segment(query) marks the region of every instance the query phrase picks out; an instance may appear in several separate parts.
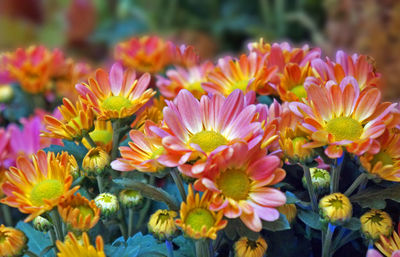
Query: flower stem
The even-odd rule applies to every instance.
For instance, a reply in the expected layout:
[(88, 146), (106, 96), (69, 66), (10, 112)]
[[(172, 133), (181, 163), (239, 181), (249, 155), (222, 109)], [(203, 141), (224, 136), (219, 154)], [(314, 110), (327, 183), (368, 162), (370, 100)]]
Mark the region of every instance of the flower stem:
[(199, 257), (211, 257), (210, 255), (209, 246), (207, 240), (201, 239), (195, 241), (196, 256)]
[(171, 171), (170, 173), (172, 178), (177, 186), (181, 196), (183, 202), (184, 201), (186, 200), (186, 193), (184, 188), (182, 179), (180, 175), (178, 173), (176, 169), (171, 169)]
[(172, 242), (170, 240), (166, 240), (165, 242), (166, 244), (168, 255), (166, 256), (170, 257), (174, 257), (173, 248)]
[(342, 167), (343, 161), (344, 156), (341, 157), (335, 160), (335, 163), (332, 168), (331, 180), (330, 187), (330, 192), (331, 194), (337, 192), (339, 187), (339, 183), (340, 175)]
[(118, 154), (119, 141), (120, 137), (120, 131), (119, 129), (121, 124), (119, 119), (116, 120), (112, 122), (113, 132), (113, 138), (111, 156), (111, 160), (115, 160)]
[(333, 233), (334, 235), (335, 226), (330, 223), (329, 222), (328, 227), (326, 234), (325, 241), (322, 248), (322, 257), (331, 257), (330, 248), (330, 246), (332, 241)]
[(129, 208), (128, 211), (128, 235), (129, 237), (133, 236), (134, 224), (133, 226), (134, 220), (134, 210), (131, 208)]
[(369, 179), (365, 173), (361, 173), (351, 185), (345, 192), (344, 194), (347, 196), (350, 196), (354, 191), (355, 190), (363, 183)]
[(89, 134), (90, 133), (86, 133), (85, 132), (84, 137), (88, 142), (92, 148), (93, 148), (97, 147), (96, 143), (94, 141)]
[(10, 227), (14, 225), (13, 224), (11, 213), (9, 206), (8, 206), (4, 204), (0, 204), (1, 206), (3, 216), (5, 224), (5, 225)]
[(96, 176), (97, 183), (98, 185), (98, 189), (100, 194), (104, 192), (104, 182), (103, 178), (101, 174), (100, 174)]
[(62, 226), (60, 217), (58, 212), (56, 208), (54, 208), (51, 212), (50, 210), (50, 214), (54, 229), (56, 233), (57, 237), (58, 240), (63, 241), (64, 241), (64, 236), (62, 230)]
[[(149, 210), (151, 206), (151, 200), (147, 198), (144, 205), (140, 212), (139, 216), (138, 221), (136, 224), (135, 229), (138, 230), (142, 224), (143, 224)], [(155, 178), (154, 176), (150, 176), (149, 184), (152, 185), (155, 183)]]
[(312, 184), (312, 180), (310, 170), (306, 165), (301, 166), (303, 167), (304, 175), (306, 179), (307, 188), (309, 195), (311, 203), (312, 209), (314, 212), (318, 212), (317, 198), (314, 190)]
[(57, 251), (55, 246), (56, 244), (57, 239), (56, 236), (54, 229), (55, 228), (50, 228), (49, 232), (51, 241), (54, 247), (53, 249), (55, 256), (57, 255)]
[(125, 216), (125, 212), (123, 208), (120, 208), (119, 215), (119, 225), (121, 232), (122, 236), (123, 236), (125, 241), (126, 241), (128, 237), (127, 226)]

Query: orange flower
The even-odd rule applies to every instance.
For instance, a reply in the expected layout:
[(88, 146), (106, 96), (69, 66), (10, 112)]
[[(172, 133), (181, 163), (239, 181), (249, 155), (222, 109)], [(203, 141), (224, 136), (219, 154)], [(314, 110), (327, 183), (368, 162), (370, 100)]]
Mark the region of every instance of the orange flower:
[[(68, 160), (59, 156), (57, 159), (53, 152), (46, 153), (40, 150), (37, 154), (32, 156), (33, 164), (25, 157), (19, 157), (16, 162), (16, 167), (12, 167), (6, 173), (7, 180), (2, 187), (3, 191), (6, 196), (1, 202), (10, 206), (17, 208), (23, 213), (30, 214), (24, 221), (27, 222), (47, 211), (51, 210), (66, 198), (72, 195), (79, 187), (70, 188), (73, 180), (70, 174), (70, 163), (64, 164), (60, 159)], [(67, 156), (67, 152), (60, 155)]]
[(22, 256), (27, 248), (27, 243), (28, 239), (22, 231), (15, 229), (11, 227), (5, 227), (2, 223), (0, 226), (0, 256), (7, 257)]
[(143, 131), (146, 121), (151, 121), (156, 124), (160, 125), (162, 123), (163, 117), (163, 109), (166, 105), (163, 95), (162, 97), (161, 95), (159, 99), (155, 98), (152, 99), (152, 104), (143, 109), (139, 111), (134, 121), (132, 122), (131, 127), (132, 128), (137, 129), (135, 130)]
[[(113, 132), (112, 125), (111, 121), (97, 120), (94, 123), (94, 130), (88, 133), (91, 138), (96, 144), (98, 146), (105, 150), (105, 151), (109, 153), (111, 151), (112, 147), (112, 142)], [(92, 147), (86, 139), (87, 138), (83, 138), (82, 141), (83, 145), (88, 149)]]
[(74, 256), (87, 257), (106, 257), (104, 250), (104, 245), (103, 240), (101, 236), (96, 236), (96, 247), (92, 246), (90, 243), (89, 237), (85, 231), (82, 235), (82, 239), (83, 243), (79, 241), (73, 233), (69, 232), (66, 239), (64, 243), (57, 240), (56, 245), (59, 251), (56, 257), (70, 257)]
[(307, 77), (311, 75), (312, 70), (309, 63), (302, 67), (295, 63), (290, 63), (285, 66), (284, 73), (280, 78), (280, 82), (277, 87), (278, 93), (282, 101), (299, 101), (304, 98), (307, 98), (306, 89), (305, 91), (304, 83)]

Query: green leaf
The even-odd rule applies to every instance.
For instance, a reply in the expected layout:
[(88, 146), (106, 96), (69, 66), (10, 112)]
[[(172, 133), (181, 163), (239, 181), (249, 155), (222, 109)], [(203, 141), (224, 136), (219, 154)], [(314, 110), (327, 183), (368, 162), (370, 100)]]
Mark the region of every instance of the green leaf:
[(43, 150), (46, 152), (52, 152), (56, 153), (67, 152), (70, 154), (74, 156), (78, 163), (81, 163), (87, 152), (87, 150), (85, 146), (81, 143), (77, 144), (76, 142), (67, 140), (62, 140), (63, 144), (63, 146), (57, 145), (51, 145)]
[(308, 226), (314, 229), (321, 230), (322, 226), (320, 220), (320, 216), (316, 213), (311, 211), (307, 211), (299, 210), (298, 215), (299, 219), (305, 223)]
[(360, 230), (361, 226), (361, 223), (359, 219), (354, 217), (353, 216), (350, 220), (341, 225), (343, 227), (353, 231), (357, 231)]
[(264, 229), (275, 232), (275, 231), (279, 231), (288, 230), (291, 228), (289, 223), (285, 215), (281, 214), (278, 220), (272, 222), (264, 221), (262, 223), (263, 229)]
[(285, 192), (286, 198), (286, 204), (295, 204), (299, 202), (300, 202), (300, 201), (295, 194), (292, 193), (288, 191)]
[[(51, 245), (52, 245), (52, 243), (48, 235), (42, 232), (40, 232), (34, 229), (30, 224), (20, 221), (16, 226), (16, 228), (24, 232), (28, 239), (28, 246), (30, 251), (38, 255), (45, 249)], [(44, 254), (43, 257), (53, 257), (54, 253), (51, 251)]]
[(367, 189), (361, 192), (350, 197), (350, 200), (358, 204), (363, 208), (382, 209), (386, 208), (386, 202), (385, 200), (389, 199), (400, 203), (400, 184), (395, 184), (391, 186), (384, 189), (376, 187), (371, 188), (367, 188)]

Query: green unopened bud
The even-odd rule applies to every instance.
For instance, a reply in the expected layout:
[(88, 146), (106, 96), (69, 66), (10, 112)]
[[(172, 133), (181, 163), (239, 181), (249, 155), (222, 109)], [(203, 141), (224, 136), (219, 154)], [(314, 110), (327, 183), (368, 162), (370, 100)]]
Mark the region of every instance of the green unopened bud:
[(96, 206), (101, 210), (101, 216), (106, 219), (112, 216), (117, 213), (119, 209), (119, 205), (117, 197), (115, 195), (108, 193), (102, 193), (97, 196), (94, 201), (95, 201)]
[(51, 222), (45, 218), (41, 217), (42, 216), (37, 216), (32, 222), (34, 228), (39, 231), (44, 232), (45, 232), (49, 231), (52, 227), (53, 226)]
[[(310, 171), (312, 183), (313, 188), (317, 194), (323, 194), (328, 192), (330, 184), (330, 175), (328, 171), (324, 169), (316, 168), (310, 168)], [(306, 179), (303, 175), (302, 181), (304, 187), (307, 188), (307, 184)]]
[(121, 191), (119, 195), (119, 199), (123, 207), (130, 208), (139, 209), (142, 205), (143, 201), (143, 197), (139, 191), (132, 190), (128, 189), (124, 189), (126, 190)]

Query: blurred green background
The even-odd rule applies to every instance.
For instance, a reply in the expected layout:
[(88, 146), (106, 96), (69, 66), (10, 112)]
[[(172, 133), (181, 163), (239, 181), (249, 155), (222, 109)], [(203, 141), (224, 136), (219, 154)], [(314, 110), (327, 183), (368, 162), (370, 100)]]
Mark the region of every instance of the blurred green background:
[(383, 73), (385, 93), (388, 99), (395, 100), (400, 96), (399, 80), (397, 74), (400, 74), (400, 1), (395, 0), (222, 0), (0, 0), (0, 49), (3, 51), (33, 44), (43, 44), (49, 47), (59, 47), (64, 49), (69, 56), (89, 60), (93, 63), (102, 61), (109, 57), (115, 43), (135, 35), (150, 33), (182, 43), (192, 44), (197, 48), (203, 58), (214, 58), (226, 53), (236, 53), (244, 49), (248, 41), (264, 37), (266, 41), (275, 42), (288, 41), (296, 45), (305, 43), (322, 48), (325, 55), (333, 57), (336, 50), (340, 49), (369, 55), (374, 58), (379, 72)]

